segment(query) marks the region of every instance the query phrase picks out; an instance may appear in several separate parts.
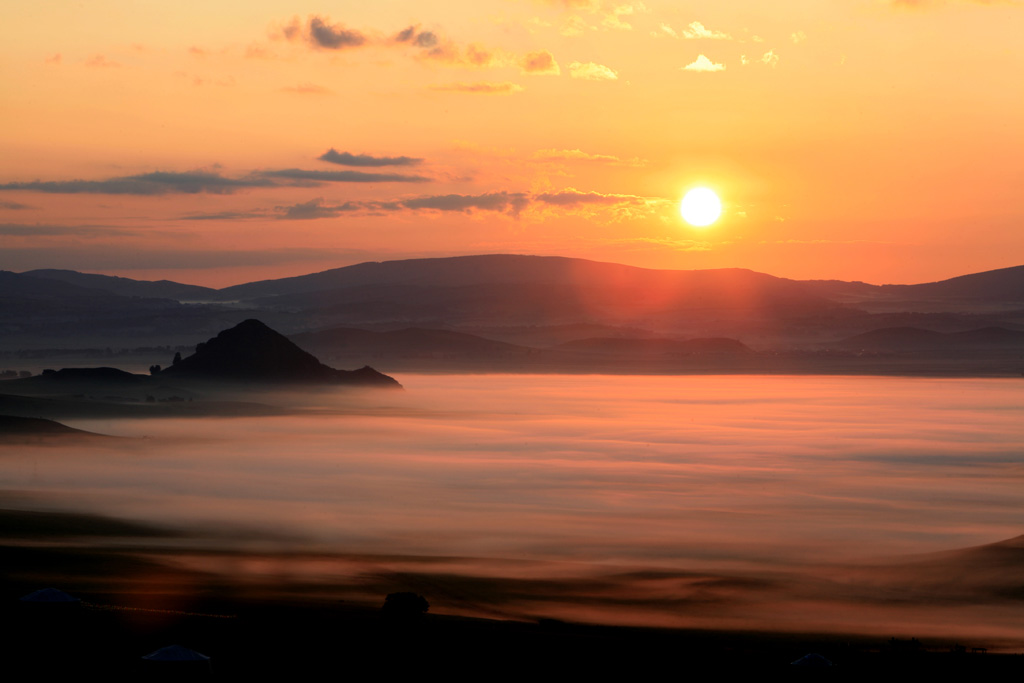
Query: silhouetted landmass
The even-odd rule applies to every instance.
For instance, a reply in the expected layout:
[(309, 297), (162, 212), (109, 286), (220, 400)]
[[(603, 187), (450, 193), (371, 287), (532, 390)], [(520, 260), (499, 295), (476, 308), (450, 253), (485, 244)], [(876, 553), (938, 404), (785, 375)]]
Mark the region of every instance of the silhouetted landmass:
[[(218, 679), (321, 677), (326, 670), (363, 680), (384, 676), (421, 677), (425, 666), (442, 660), (446, 679), (584, 677), (597, 680), (657, 680), (674, 671), (702, 680), (816, 679), (863, 680), (1015, 680), (1021, 672), (1020, 654), (982, 653), (997, 645), (1019, 653), (1019, 642), (1000, 642), (976, 636), (975, 624), (950, 622), (946, 638), (898, 631), (893, 623), (877, 632), (787, 632), (750, 627), (744, 630), (597, 626), (550, 618), (529, 621), (471, 618), (446, 615), (443, 605), (468, 585), (474, 601), (491, 601), (506, 608), (521, 600), (550, 604), (568, 594), (588, 595), (592, 601), (622, 600), (617, 594), (604, 595), (609, 585), (603, 578), (528, 580), (517, 576), (473, 577), (439, 573), (433, 561), (451, 558), (375, 558), (339, 554), (236, 553), (211, 547), (208, 535), (198, 539), (194, 550), (186, 533), (173, 534), (174, 548), (219, 561), (224, 573), (192, 571), (167, 544), (168, 531), (91, 515), (0, 510), (0, 619), (15, 626), (4, 640), (9, 653), (4, 672), (18, 680), (53, 676), (80, 678), (94, 673), (115, 680), (140, 677), (139, 658), (166, 644), (183, 642), (212, 658)], [(962, 598), (959, 587), (983, 562), (993, 562), (1006, 581), (1019, 583), (1021, 539), (931, 556), (916, 563), (933, 562), (937, 577), (944, 567), (949, 588), (940, 584), (902, 586), (891, 572), (903, 565), (880, 565), (863, 575), (836, 583), (794, 576), (818, 612), (853, 608), (865, 602), (896, 608), (955, 603)], [(302, 572), (288, 573), (289, 563), (406, 559), (401, 572), (375, 572), (371, 578), (376, 594), (365, 602), (338, 599), (346, 587), (344, 573), (304, 584)], [(718, 597), (761, 587), (760, 598), (778, 591), (787, 577), (773, 571), (770, 583), (749, 578), (655, 571), (635, 579), (676, 578), (701, 584)], [(71, 610), (34, 609), (18, 598), (51, 585), (81, 600), (85, 608)], [(408, 604), (420, 616), (397, 626), (380, 607), (383, 597), (410, 596)], [(792, 671), (791, 663), (813, 652), (833, 663), (834, 670)], [(230, 575), (230, 567), (271, 563), (282, 571), (274, 574)], [(665, 610), (693, 609), (660, 595)], [(1019, 598), (990, 593), (994, 607)], [(722, 597), (705, 604), (713, 611)], [(430, 599), (430, 612), (417, 611)]]
[(950, 300), (960, 300), (1017, 302), (1024, 307), (1024, 265), (959, 276), (938, 282), (908, 285), (883, 285), (880, 289), (887, 295), (906, 299), (919, 298), (936, 298)]
[(389, 387), (400, 387), (397, 381), (367, 366), (353, 371), (336, 370), (323, 364), (312, 355), (304, 351), (288, 339), (257, 320), (249, 319), (197, 346), (195, 353), (154, 374), (158, 379), (173, 379), (227, 380), (252, 382), (309, 383)]
[(592, 338), (577, 340), (561, 344), (556, 347), (561, 350), (588, 353), (634, 356), (660, 355), (669, 356), (714, 355), (745, 355), (754, 354), (753, 350), (735, 339), (721, 338), (691, 339), (682, 341), (669, 339), (651, 338), (640, 339), (628, 338)]
[[(359, 264), (297, 277), (248, 283), (218, 290), (65, 271), (31, 271), (27, 274), (0, 273), (0, 358), (34, 348), (71, 349), (181, 345), (214, 335), (242, 318), (258, 318), (331, 363), (359, 362), (355, 355), (369, 350), (375, 365), (397, 359), (403, 370), (548, 372), (569, 371), (621, 372), (700, 372), (705, 371), (1019, 375), (1024, 369), (1016, 357), (1013, 333), (1024, 332), (1024, 265), (917, 285), (884, 285), (824, 280), (796, 281), (741, 269), (657, 270), (568, 258), (500, 254)], [(733, 369), (719, 361), (712, 367), (677, 363), (680, 353), (656, 353), (650, 343), (634, 342), (638, 352), (585, 352), (583, 339), (620, 338), (677, 340), (730, 338), (756, 352)], [(884, 328), (918, 328), (948, 335), (1002, 327), (1004, 340), (960, 338), (857, 338)], [(168, 364), (165, 357), (139, 358), (139, 368)], [(928, 359), (914, 357), (915, 344), (926, 344)], [(879, 364), (878, 354), (901, 354), (906, 356)], [(559, 345), (580, 341), (580, 350)], [(969, 355), (972, 350), (986, 350), (986, 357)], [(183, 305), (198, 298), (209, 303)], [(174, 298), (141, 298), (149, 294)]]
[(40, 438), (53, 438), (64, 439), (77, 437), (96, 438), (110, 438), (99, 434), (69, 427), (53, 420), (40, 418), (6, 415), (0, 414), (0, 443), (36, 442)]
[(153, 281), (143, 281), (108, 275), (82, 273), (73, 270), (51, 269), (38, 269), (21, 273), (23, 275), (50, 280), (62, 281), (73, 285), (130, 297), (157, 298), (173, 299), (179, 301), (195, 301), (212, 300), (217, 290), (205, 287), (183, 284), (167, 280)]
[(353, 371), (336, 370), (325, 365), (284, 337), (257, 320), (247, 320), (198, 345), (196, 353), (184, 359), (176, 353), (169, 367), (162, 369), (151, 365), (149, 374), (136, 374), (109, 367), (48, 369), (37, 375), (3, 381), (0, 385), (0, 413), (15, 416), (56, 418), (263, 415), (289, 413), (289, 406), (277, 407), (252, 401), (253, 389), (266, 389), (272, 394), (275, 387), (302, 385), (340, 386), (378, 388), (402, 388), (398, 381), (367, 366)]
[(464, 357), (491, 357), (503, 355), (525, 355), (535, 350), (527, 347), (483, 338), (475, 335), (447, 330), (412, 328), (381, 332), (344, 327), (292, 335), (291, 339), (304, 347), (344, 355), (357, 354), (369, 357), (395, 354), (429, 356), (436, 354), (447, 354)]
[(1005, 349), (1024, 351), (1024, 332), (998, 327), (990, 327), (953, 333), (945, 333), (914, 327), (896, 327), (879, 329), (835, 342), (829, 345), (838, 348), (857, 349), (903, 353), (925, 351), (975, 351)]

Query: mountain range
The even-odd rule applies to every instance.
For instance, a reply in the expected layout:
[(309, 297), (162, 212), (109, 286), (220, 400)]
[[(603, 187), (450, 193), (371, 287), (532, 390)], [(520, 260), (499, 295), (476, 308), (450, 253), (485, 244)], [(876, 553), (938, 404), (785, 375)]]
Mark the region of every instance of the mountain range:
[(954, 360), (967, 353), (999, 356), (997, 374), (1013, 372), (1024, 346), (1024, 266), (966, 275), (939, 282), (908, 285), (874, 285), (861, 282), (786, 279), (742, 269), (656, 270), (570, 258), (514, 255), (483, 255), (366, 263), (306, 275), (213, 289), (167, 281), (151, 282), (64, 270), (0, 272), (0, 352), (10, 367), (29, 350), (110, 349), (179, 348), (250, 318), (258, 318), (323, 358), (351, 361), (368, 354), (406, 369), (582, 369), (589, 364), (676, 359), (695, 356), (740, 358), (753, 354), (810, 358), (942, 353)]

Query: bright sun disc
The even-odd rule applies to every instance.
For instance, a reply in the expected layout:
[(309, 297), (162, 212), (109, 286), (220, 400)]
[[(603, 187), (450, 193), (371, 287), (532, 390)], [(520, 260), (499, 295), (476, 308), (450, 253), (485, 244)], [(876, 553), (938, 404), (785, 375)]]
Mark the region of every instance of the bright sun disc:
[(684, 220), (691, 225), (697, 227), (704, 227), (710, 225), (718, 219), (721, 213), (721, 203), (717, 195), (710, 189), (700, 187), (688, 191), (682, 200), (680, 207), (680, 212)]

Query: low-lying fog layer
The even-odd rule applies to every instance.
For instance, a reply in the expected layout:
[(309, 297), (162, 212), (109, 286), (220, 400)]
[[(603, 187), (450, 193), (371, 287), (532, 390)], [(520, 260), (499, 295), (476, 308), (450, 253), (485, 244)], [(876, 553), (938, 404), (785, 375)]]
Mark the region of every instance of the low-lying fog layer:
[[(949, 579), (942, 559), (924, 558), (921, 573), (880, 557), (966, 548), (1024, 534), (1024, 383), (1012, 380), (837, 377), (427, 376), (400, 376), (406, 392), (277, 397), (310, 410), (304, 415), (267, 418), (68, 421), (75, 428), (135, 438), (88, 449), (4, 447), (0, 452), (0, 507), (77, 511), (217, 533), (217, 547), (235, 547), (275, 559), (241, 562), (182, 550), (180, 561), (194, 568), (292, 576), (364, 586), (388, 572), (427, 592), (438, 611), (517, 616), (545, 615), (626, 623), (811, 628), (884, 628), (886, 634), (960, 631), (1024, 640), (1024, 599), (1006, 593), (997, 576), (981, 587), (969, 578)], [(894, 624), (892, 597), (901, 599), (902, 627)], [(931, 580), (948, 605), (936, 607)], [(948, 571), (964, 573), (963, 561), (952, 559)], [(413, 557), (359, 559), (360, 554)], [(282, 551), (295, 559), (283, 570)]]

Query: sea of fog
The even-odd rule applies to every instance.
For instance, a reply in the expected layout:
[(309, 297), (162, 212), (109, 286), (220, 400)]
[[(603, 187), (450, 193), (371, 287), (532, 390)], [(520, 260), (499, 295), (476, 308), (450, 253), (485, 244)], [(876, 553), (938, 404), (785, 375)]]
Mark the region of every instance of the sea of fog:
[[(890, 581), (863, 568), (904, 562), (904, 556), (990, 544), (1024, 534), (1024, 381), (1009, 379), (933, 379), (862, 377), (709, 376), (404, 375), (405, 392), (323, 392), (275, 397), (304, 409), (300, 415), (248, 418), (67, 420), (72, 427), (129, 438), (87, 449), (5, 447), (0, 454), (0, 507), (85, 512), (189, 530), (194, 538), (176, 561), (205, 571), (265, 574), (349, 586), (398, 585), (398, 576), (448, 611), (524, 618), (546, 616), (639, 624), (772, 625), (784, 628), (865, 628), (894, 622), (884, 589), (906, 595), (914, 577)], [(928, 599), (902, 610), (906, 633), (923, 633), (945, 619), (978, 622), (978, 633), (1024, 638), (1022, 603), (981, 598), (960, 600), (937, 615)], [(210, 554), (210, 545), (265, 557), (247, 563)]]

